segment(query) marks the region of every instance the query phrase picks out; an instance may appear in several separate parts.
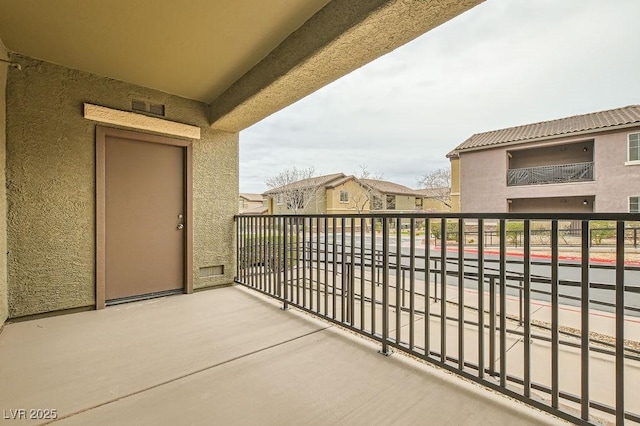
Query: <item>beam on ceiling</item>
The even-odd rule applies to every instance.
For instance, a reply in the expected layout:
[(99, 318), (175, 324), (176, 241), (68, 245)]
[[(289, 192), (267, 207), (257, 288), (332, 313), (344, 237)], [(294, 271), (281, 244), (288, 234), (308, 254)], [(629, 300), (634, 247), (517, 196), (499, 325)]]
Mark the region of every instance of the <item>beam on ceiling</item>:
[(280, 110), (367, 63), (389, 52), (473, 7), (485, 0), (370, 0), (359, 2), (348, 0), (333, 0), (311, 18), (254, 67), (209, 105), (210, 123), (213, 128), (233, 132), (237, 132)]

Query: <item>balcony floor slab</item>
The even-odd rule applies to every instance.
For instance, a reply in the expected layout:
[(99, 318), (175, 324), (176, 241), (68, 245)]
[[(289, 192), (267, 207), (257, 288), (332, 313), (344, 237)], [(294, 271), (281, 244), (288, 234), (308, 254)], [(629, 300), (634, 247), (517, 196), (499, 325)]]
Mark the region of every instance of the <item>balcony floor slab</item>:
[[(376, 353), (380, 346), (293, 310), (281, 311), (277, 303), (242, 288), (230, 287), (191, 295), (176, 296), (112, 307), (106, 309), (6, 325), (0, 337), (0, 399), (3, 409), (53, 408), (58, 410), (58, 424), (300, 424), (421, 424), (559, 424), (559, 420), (443, 372), (401, 356), (384, 357)], [(11, 424), (30, 424), (28, 420)]]

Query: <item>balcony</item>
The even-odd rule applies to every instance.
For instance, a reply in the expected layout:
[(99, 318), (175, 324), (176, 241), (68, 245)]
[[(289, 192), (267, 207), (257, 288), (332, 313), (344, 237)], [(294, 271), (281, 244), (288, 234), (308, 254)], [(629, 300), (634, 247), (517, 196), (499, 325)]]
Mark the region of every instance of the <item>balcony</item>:
[(585, 162), (579, 163), (533, 167), (510, 169), (507, 176), (507, 186), (517, 186), (581, 182), (594, 181), (594, 162)]
[[(486, 214), (482, 215), (416, 214), (368, 214), (364, 215), (237, 217), (238, 265), (236, 282), (280, 302), (285, 309), (293, 307), (375, 341), (382, 353), (401, 352), (577, 424), (640, 422), (640, 404), (633, 387), (640, 379), (640, 257), (624, 229), (640, 219), (638, 214)], [(590, 221), (614, 221), (613, 249), (604, 251), (590, 245)], [(580, 245), (569, 248), (561, 246), (562, 228), (575, 221), (581, 225), (576, 234)], [(498, 223), (497, 249), (487, 249), (484, 230), (490, 224)], [(533, 245), (532, 229), (543, 221), (550, 237)], [(513, 223), (522, 227), (522, 240), (517, 248), (507, 232)], [(431, 235), (454, 228), (453, 235), (433, 246)], [(471, 222), (477, 231), (475, 239), (465, 239), (464, 228)], [(395, 232), (405, 220), (410, 223), (408, 233)]]

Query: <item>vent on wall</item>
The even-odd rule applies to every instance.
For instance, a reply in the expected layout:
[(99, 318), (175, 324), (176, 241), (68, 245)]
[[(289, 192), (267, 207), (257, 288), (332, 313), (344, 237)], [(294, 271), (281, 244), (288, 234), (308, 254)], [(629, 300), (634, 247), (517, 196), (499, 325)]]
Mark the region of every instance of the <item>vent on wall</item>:
[(146, 101), (138, 99), (132, 99), (132, 110), (135, 111), (158, 116), (165, 116), (165, 104), (159, 104)]
[(224, 275), (224, 265), (217, 265), (213, 266), (201, 267), (199, 270), (199, 274), (200, 278), (204, 278), (208, 277)]

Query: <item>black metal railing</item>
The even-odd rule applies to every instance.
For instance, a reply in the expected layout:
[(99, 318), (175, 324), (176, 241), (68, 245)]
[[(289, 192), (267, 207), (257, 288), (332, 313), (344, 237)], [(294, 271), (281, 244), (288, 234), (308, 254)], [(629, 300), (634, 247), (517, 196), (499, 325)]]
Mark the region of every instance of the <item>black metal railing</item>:
[(593, 162), (580, 163), (522, 168), (508, 170), (507, 181), (507, 186), (516, 186), (545, 184), (592, 181), (594, 180), (593, 166)]
[[(639, 214), (456, 214), (366, 214), (360, 215), (236, 216), (237, 259), (236, 282), (282, 301), (285, 308), (293, 306), (380, 342), (384, 355), (394, 350), (407, 353), (575, 423), (640, 422), (640, 404), (630, 385), (640, 378), (640, 341), (640, 305), (640, 267), (633, 266), (633, 248), (625, 248), (625, 227), (640, 219)], [(611, 265), (590, 262), (590, 222), (606, 220), (616, 224), (615, 245)], [(580, 223), (580, 258), (563, 259), (559, 231), (569, 223)], [(532, 225), (546, 222), (549, 228), (548, 257), (540, 258), (532, 254)], [(424, 235), (436, 223), (442, 230), (455, 223), (458, 234), (433, 246)], [(517, 253), (509, 253), (507, 229), (522, 226), (522, 246)], [(498, 256), (486, 250), (484, 229), (491, 226), (498, 229)], [(473, 243), (464, 238), (464, 230), (471, 227), (478, 231)]]

